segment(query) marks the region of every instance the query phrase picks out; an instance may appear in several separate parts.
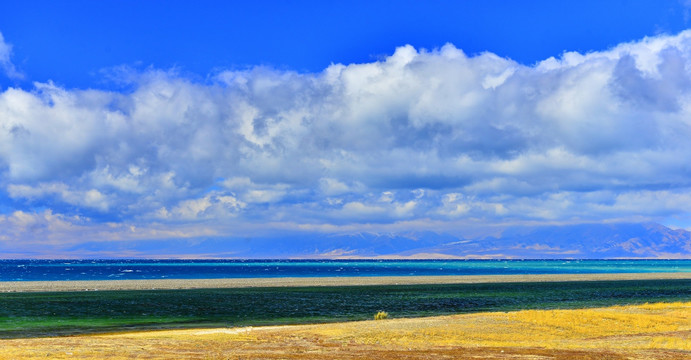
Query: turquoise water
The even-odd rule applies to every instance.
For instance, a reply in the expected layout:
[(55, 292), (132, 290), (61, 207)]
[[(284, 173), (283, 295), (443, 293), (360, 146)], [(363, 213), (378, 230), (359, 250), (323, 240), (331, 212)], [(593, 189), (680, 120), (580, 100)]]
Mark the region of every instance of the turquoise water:
[(673, 272), (691, 272), (691, 260), (184, 260), (183, 260), (0, 260), (0, 281), (104, 280), (141, 279), (190, 279), (213, 278), (295, 277), (390, 276), (478, 275), (562, 274)]

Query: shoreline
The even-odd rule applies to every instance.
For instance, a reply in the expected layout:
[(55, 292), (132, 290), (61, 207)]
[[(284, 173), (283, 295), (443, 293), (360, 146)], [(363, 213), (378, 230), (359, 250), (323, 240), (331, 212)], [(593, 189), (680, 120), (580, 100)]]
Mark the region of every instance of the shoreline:
[(673, 273), (630, 273), (588, 274), (550, 274), (528, 275), (470, 275), (420, 276), (344, 277), (315, 277), (255, 278), (193, 279), (158, 279), (136, 280), (40, 281), (12, 281), (0, 282), (0, 293), (43, 292), (96, 291), (123, 290), (168, 290), (191, 289), (280, 287), (306, 287), (415, 285), (499, 283), (534, 282), (604, 281), (647, 280), (691, 280), (691, 272), (675, 272)]

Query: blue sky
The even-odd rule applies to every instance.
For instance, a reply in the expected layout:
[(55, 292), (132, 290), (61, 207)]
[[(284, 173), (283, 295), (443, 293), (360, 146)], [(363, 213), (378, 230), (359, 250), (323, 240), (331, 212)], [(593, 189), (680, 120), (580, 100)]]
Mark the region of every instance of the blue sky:
[(686, 11), (681, 1), (308, 1), (265, 1), (261, 2), (229, 1), (126, 1), (7, 1), (0, 5), (0, 22), (4, 36), (13, 44), (15, 65), (22, 69), (29, 81), (53, 81), (68, 88), (107, 87), (113, 85), (104, 82), (102, 71), (110, 67), (126, 65), (138, 68), (178, 69), (203, 78), (217, 71), (263, 65), (303, 72), (320, 72), (332, 63), (359, 63), (370, 62), (391, 54), (396, 47), (409, 44), (417, 48), (434, 49), (450, 42), (470, 55), (488, 51), (524, 64), (532, 64), (565, 51), (585, 52), (606, 49), (620, 43), (662, 33), (676, 33), (688, 27)]
[(691, 228), (691, 170), (686, 161), (691, 155), (691, 31), (690, 3), (683, 1), (536, 1), (428, 2), (337, 1), (216, 2), (150, 1), (29, 1), (0, 3), (0, 247), (8, 257), (36, 254), (35, 249), (66, 256), (98, 256), (98, 246), (91, 253), (69, 253), (81, 243), (137, 240), (158, 241), (185, 239), (273, 236), (285, 231), (318, 234), (376, 231), (397, 232), (430, 230), (465, 235), (512, 225), (650, 221)]

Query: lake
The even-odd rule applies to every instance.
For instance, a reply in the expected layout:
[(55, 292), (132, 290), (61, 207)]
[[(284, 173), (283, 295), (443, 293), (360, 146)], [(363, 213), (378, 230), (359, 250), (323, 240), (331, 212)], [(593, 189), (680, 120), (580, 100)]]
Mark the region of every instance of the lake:
[(427, 276), (450, 275), (516, 275), (539, 274), (587, 274), (612, 273), (687, 272), (691, 272), (691, 260), (175, 260), (110, 259), (106, 260), (0, 260), (0, 281), (50, 281), (97, 280), (176, 279), (258, 278), (278, 277), (335, 277), (358, 276)]

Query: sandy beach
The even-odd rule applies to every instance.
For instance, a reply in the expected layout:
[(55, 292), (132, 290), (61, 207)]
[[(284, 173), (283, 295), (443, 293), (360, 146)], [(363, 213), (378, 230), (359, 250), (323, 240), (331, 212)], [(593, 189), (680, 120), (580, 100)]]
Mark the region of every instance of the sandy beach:
[(471, 276), (407, 276), (385, 277), (317, 277), (295, 278), (245, 278), (223, 279), (177, 279), (131, 280), (82, 281), (24, 281), (0, 282), (0, 292), (42, 292), (75, 291), (178, 289), (231, 288), (270, 287), (340, 286), (377, 285), (459, 284), (486, 283), (537, 282), (593, 281), (638, 280), (691, 279), (691, 272), (679, 272), (677, 273), (630, 273), (608, 274), (562, 274), (540, 275), (493, 275)]

